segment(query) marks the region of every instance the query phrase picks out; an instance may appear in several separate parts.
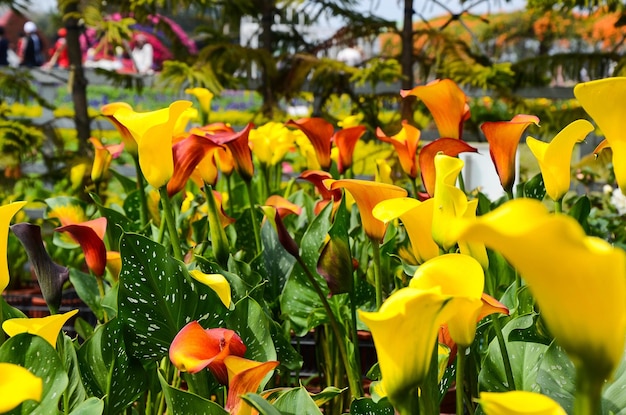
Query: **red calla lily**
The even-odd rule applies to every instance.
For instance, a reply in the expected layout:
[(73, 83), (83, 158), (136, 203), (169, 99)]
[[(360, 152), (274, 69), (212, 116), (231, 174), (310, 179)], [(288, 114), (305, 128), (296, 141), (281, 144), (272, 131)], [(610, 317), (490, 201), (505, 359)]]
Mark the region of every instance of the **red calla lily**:
[(366, 126), (355, 126), (353, 127), (345, 128), (337, 131), (333, 136), (333, 140), (339, 151), (338, 164), (338, 170), (341, 175), (352, 166), (354, 150), (358, 141), (366, 131)]
[(331, 123), (322, 118), (313, 117), (315, 118), (303, 118), (296, 120), (290, 120), (284, 125), (298, 127), (308, 138), (313, 146), (319, 163), (322, 169), (326, 171), (330, 169), (332, 161), (331, 158), (331, 142), (334, 132), (334, 128)]
[(177, 193), (184, 188), (187, 181), (196, 167), (205, 157), (209, 152), (221, 146), (204, 136), (197, 135), (192, 133), (182, 140), (173, 145), (174, 169), (174, 173), (167, 185), (167, 190), (170, 197)]
[(82, 248), (88, 268), (98, 277), (104, 276), (107, 260), (106, 256), (107, 254), (106, 247), (104, 243), (104, 237), (106, 230), (107, 220), (104, 216), (93, 220), (76, 224), (70, 224), (54, 229), (59, 232), (67, 232)]

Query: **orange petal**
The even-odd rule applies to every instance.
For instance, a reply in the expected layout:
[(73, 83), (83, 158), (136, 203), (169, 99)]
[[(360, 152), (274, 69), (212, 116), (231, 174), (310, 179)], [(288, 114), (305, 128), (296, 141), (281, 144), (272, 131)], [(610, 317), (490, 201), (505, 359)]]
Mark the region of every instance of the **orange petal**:
[(106, 254), (106, 248), (103, 239), (106, 228), (106, 218), (102, 217), (97, 219), (79, 224), (71, 224), (54, 229), (59, 232), (67, 232), (81, 247), (83, 251), (87, 265), (96, 276), (100, 277), (104, 274), (107, 261)]
[(402, 169), (407, 175), (413, 179), (417, 178), (418, 168), (416, 157), (421, 134), (420, 130), (412, 126), (406, 121), (402, 121), (402, 130), (397, 134), (390, 137), (386, 136), (380, 128), (377, 128), (376, 133), (377, 138), (382, 141), (387, 142), (393, 145), (397, 153)]
[(167, 185), (167, 190), (170, 197), (182, 190), (187, 182), (192, 173), (200, 162), (205, 158), (210, 151), (220, 146), (206, 137), (193, 134), (191, 134), (184, 139), (178, 142), (173, 146), (174, 168), (174, 173)]
[(206, 137), (219, 144), (225, 145), (231, 153), (235, 168), (244, 181), (250, 181), (254, 174), (254, 167), (251, 150), (249, 146), (248, 139), (250, 131), (254, 126), (251, 122), (241, 131), (232, 133), (228, 132), (223, 132), (204, 135)]
[(423, 182), (428, 195), (433, 196), (434, 194), (435, 182), (435, 167), (434, 158), (439, 152), (449, 156), (454, 157), (463, 152), (477, 152), (478, 150), (465, 142), (464, 141), (450, 138), (440, 138), (423, 147), (419, 154), (419, 163)]
[(279, 361), (258, 362), (235, 356), (228, 356), (223, 360), (228, 370), (229, 386), (227, 401), (225, 407), (231, 414), (239, 414), (244, 404), (241, 396), (247, 393), (256, 393), (264, 377), (272, 370), (278, 366)]
[(331, 123), (322, 118), (302, 118), (297, 120), (289, 120), (285, 125), (299, 128), (308, 138), (314, 148), (319, 164), (323, 170), (328, 171), (331, 165), (331, 139), (334, 132), (334, 128)]
[(366, 131), (366, 126), (355, 126), (353, 127), (345, 128), (338, 131), (334, 134), (333, 139), (334, 142), (339, 151), (338, 168), (339, 173), (341, 174), (351, 167), (353, 162), (353, 156), (354, 150), (358, 141)]

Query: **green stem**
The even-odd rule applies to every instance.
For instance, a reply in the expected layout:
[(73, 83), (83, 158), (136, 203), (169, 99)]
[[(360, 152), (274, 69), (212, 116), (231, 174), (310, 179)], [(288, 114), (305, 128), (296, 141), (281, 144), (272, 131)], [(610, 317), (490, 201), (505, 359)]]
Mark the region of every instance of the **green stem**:
[(255, 239), (256, 249), (256, 254), (261, 253), (262, 248), (257, 218), (255, 212), (255, 204), (253, 194), (251, 181), (245, 181), (250, 207), (251, 220)]
[[(1, 293), (0, 294), (0, 326), (1, 328), (4, 321), (4, 317), (3, 310), (5, 301), (3, 296), (2, 298)], [(4, 331), (0, 329), (0, 346), (3, 344), (6, 339)]]
[(167, 192), (166, 185), (159, 188), (160, 197), (162, 204), (164, 217), (168, 231), (173, 252), (175, 258), (181, 261), (183, 260), (183, 257), (180, 242), (178, 236), (172, 205), (169, 196)]
[(601, 413), (601, 399), (603, 383), (603, 380), (592, 374), (593, 370), (585, 370), (581, 367), (577, 367), (576, 380), (576, 391), (573, 411), (573, 415), (593, 415)]
[[(103, 278), (98, 276), (94, 276), (96, 279), (99, 293), (100, 297), (100, 304), (103, 301), (106, 293), (105, 289), (104, 284)], [(103, 314), (103, 321), (104, 323), (108, 322), (108, 316), (105, 310)]]
[(383, 300), (382, 278), (381, 274), (380, 253), (380, 248), (379, 244), (375, 241), (371, 240), (373, 250), (374, 270), (375, 287), (376, 301), (376, 309), (378, 310), (382, 306)]
[(359, 350), (359, 342), (357, 326), (356, 285), (358, 278), (355, 272), (353, 272), (353, 283), (349, 294), (350, 298), (351, 321), (351, 325), (353, 342), (357, 351), (355, 354), (355, 371), (360, 374), (361, 372), (361, 360)]
[(414, 391), (410, 391), (413, 393), (409, 393), (405, 396), (398, 402), (393, 402), (394, 407), (399, 415), (414, 415), (418, 414), (423, 415), (436, 415), (434, 414), (429, 414), (423, 410), (422, 405), (423, 400), (419, 398), (417, 393)]
[(133, 155), (133, 160), (135, 165), (136, 173), (137, 186), (139, 194), (140, 202), (141, 206), (140, 211), (140, 217), (141, 227), (145, 226), (148, 222), (149, 212), (148, 210), (147, 199), (145, 191), (145, 184), (143, 175), (140, 167), (138, 154)]
[(492, 324), (497, 338), (500, 349), (505, 371), (505, 374), (507, 379), (508, 389), (511, 391), (516, 390), (516, 388), (511, 366), (510, 359), (507, 346), (504, 337), (498, 314), (496, 313), (491, 315)]
[(506, 189), (506, 193), (509, 200), (513, 200), (515, 198), (512, 189), (508, 189), (507, 191)]
[(456, 377), (456, 415), (464, 415), (464, 403), (463, 405), (464, 397), (464, 373), (465, 359), (466, 347), (464, 346), (458, 345), (457, 354)]
[(410, 177), (413, 191), (414, 198), (418, 199), (418, 189), (417, 180), (418, 179)]
[(341, 334), (337, 320), (329, 304), (325, 294), (302, 258), (299, 255), (295, 258), (302, 268), (304, 273), (319, 297), (328, 316), (330, 325), (337, 340), (340, 355), (346, 371), (348, 379), (350, 391), (353, 398), (363, 397), (363, 391), (359, 373), (354, 373), (350, 366), (349, 359), (346, 349), (344, 338)]
[(231, 176), (227, 175), (225, 178), (226, 185), (227, 189), (228, 199), (228, 203), (227, 207), (229, 216), (234, 217), (234, 209), (233, 205), (234, 201), (232, 196)]
[(557, 201), (554, 202), (554, 208), (555, 213), (562, 213), (563, 211), (563, 200), (562, 198)]

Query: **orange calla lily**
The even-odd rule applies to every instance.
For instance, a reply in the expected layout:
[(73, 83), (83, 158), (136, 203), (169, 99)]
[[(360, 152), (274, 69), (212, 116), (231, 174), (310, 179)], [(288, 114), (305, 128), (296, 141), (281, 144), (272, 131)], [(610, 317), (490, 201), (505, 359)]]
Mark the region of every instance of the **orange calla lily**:
[(29, 400), (41, 401), (43, 390), (43, 380), (39, 377), (33, 374), (27, 369), (18, 365), (10, 363), (0, 363), (0, 413), (8, 412), (15, 408), (23, 402)]
[(39, 336), (44, 339), (55, 348), (58, 335), (64, 326), (70, 318), (77, 314), (79, 310), (75, 309), (62, 314), (56, 314), (40, 318), (16, 318), (5, 320), (1, 327), (10, 337), (23, 333), (27, 333)]
[(104, 216), (99, 218), (77, 224), (70, 224), (54, 229), (59, 232), (67, 232), (81, 247), (85, 256), (85, 260), (90, 270), (98, 277), (103, 277), (106, 268), (107, 258), (106, 247), (104, 243), (104, 237), (106, 232), (107, 220)]
[(328, 179), (323, 182), (331, 191), (342, 188), (348, 190), (354, 199), (358, 207), (364, 232), (375, 243), (381, 243), (384, 237), (386, 231), (387, 225), (383, 222), (373, 216), (372, 211), (377, 204), (384, 200), (407, 196), (407, 191), (398, 186), (357, 179), (346, 179), (338, 180)]
[(385, 135), (385, 133), (378, 127), (376, 131), (376, 135), (379, 140), (392, 144), (395, 149), (401, 166), (404, 172), (412, 179), (416, 179), (418, 174), (417, 152), (421, 134), (420, 130), (412, 126), (406, 121), (402, 121), (402, 129), (396, 134), (390, 137)]
[(116, 102), (104, 105), (100, 109), (102, 115), (106, 117), (115, 127), (119, 133), (123, 144), (126, 151), (133, 155), (137, 155), (137, 143), (133, 135), (127, 127), (116, 119), (114, 115), (116, 111), (122, 108), (126, 110), (132, 111), (132, 106), (125, 102)]
[(302, 211), (302, 207), (296, 204), (291, 202), (283, 197), (279, 195), (270, 195), (264, 204), (268, 206), (272, 206), (276, 208), (278, 214), (283, 218), (290, 214), (300, 215)]
[(119, 157), (124, 147), (124, 143), (104, 146), (99, 139), (95, 137), (91, 137), (89, 140), (94, 147), (94, 161), (92, 165), (91, 177), (92, 181), (97, 182), (101, 180), (104, 175), (108, 170), (112, 160)]
[(258, 362), (232, 355), (224, 358), (224, 363), (228, 371), (229, 387), (225, 409), (232, 415), (244, 415), (251, 414), (250, 407), (247, 406), (241, 398), (241, 396), (247, 393), (256, 393), (267, 374), (278, 366), (279, 361)]
[[(241, 131), (232, 133), (226, 132), (204, 135), (208, 138), (217, 143), (227, 147), (234, 163), (234, 167), (244, 181), (249, 182), (252, 178), (254, 174), (254, 167), (251, 150), (249, 144), (249, 134), (254, 125), (250, 123)], [(216, 154), (220, 155), (219, 149)], [(221, 161), (220, 166), (221, 169)]]
[(462, 138), (463, 124), (470, 117), (470, 113), (467, 96), (455, 82), (450, 79), (437, 79), (425, 85), (418, 86), (410, 90), (402, 90), (400, 93), (402, 97), (413, 95), (420, 99), (426, 106), (429, 110), (436, 124), (440, 137), (459, 139)]
[(436, 179), (435, 166), (435, 155), (442, 153), (448, 156), (455, 157), (459, 154), (465, 152), (475, 152), (479, 151), (462, 140), (447, 138), (440, 138), (422, 147), (418, 157), (423, 183), (428, 196), (433, 197), (435, 190), (435, 183)]
[(528, 137), (526, 141), (529, 148), (537, 160), (542, 174), (547, 194), (555, 201), (559, 202), (570, 188), (571, 174), (571, 161), (573, 148), (576, 143), (582, 141), (594, 129), (592, 124), (588, 121), (581, 119), (576, 120), (569, 124), (558, 133), (550, 143), (543, 142), (532, 137)]
[(224, 359), (230, 355), (243, 356), (246, 351), (246, 347), (239, 336), (232, 330), (220, 328), (203, 329), (197, 321), (192, 321), (182, 328), (171, 343), (169, 353), (170, 360), (179, 370), (191, 373), (196, 373), (207, 367), (216, 377), (221, 384), (228, 384), (228, 377)]
[(25, 206), (27, 202), (23, 201), (18, 202), (14, 202), (6, 205), (0, 206), (0, 294), (9, 285), (10, 280), (7, 256), (8, 242), (8, 232), (11, 221), (15, 215), (21, 208)]
[(316, 202), (314, 209), (314, 213), (317, 215), (330, 203), (338, 204), (342, 197), (342, 193), (341, 189), (329, 190), (324, 183), (325, 180), (332, 179), (332, 175), (330, 173), (320, 170), (306, 170), (300, 174), (299, 178), (311, 182), (315, 187), (322, 199)]
[(126, 127), (131, 133), (137, 143), (137, 149), (140, 167), (148, 183), (158, 189), (167, 183), (173, 175), (174, 167), (172, 144), (173, 137), (177, 121), (184, 111), (192, 105), (190, 101), (179, 100), (171, 104), (168, 108), (142, 113), (138, 113), (126, 108), (119, 108), (114, 114), (115, 119)]
[(489, 144), (489, 149), (491, 158), (494, 164), (502, 185), (505, 191), (510, 194), (512, 190), (515, 179), (515, 168), (517, 148), (521, 137), (525, 130), (532, 124), (539, 125), (539, 118), (533, 115), (517, 114), (509, 121), (485, 122), (480, 126)]
[(338, 154), (338, 161), (337, 165), (339, 173), (342, 174), (352, 166), (353, 160), (353, 154), (358, 141), (366, 131), (366, 126), (352, 126), (354, 127), (349, 127), (338, 130), (333, 136), (332, 140), (339, 151)]
[(331, 140), (334, 133), (334, 126), (323, 118), (302, 118), (297, 120), (289, 120), (285, 125), (299, 128), (308, 138), (314, 148), (316, 156), (321, 168), (326, 171), (330, 169), (332, 160), (331, 159)]

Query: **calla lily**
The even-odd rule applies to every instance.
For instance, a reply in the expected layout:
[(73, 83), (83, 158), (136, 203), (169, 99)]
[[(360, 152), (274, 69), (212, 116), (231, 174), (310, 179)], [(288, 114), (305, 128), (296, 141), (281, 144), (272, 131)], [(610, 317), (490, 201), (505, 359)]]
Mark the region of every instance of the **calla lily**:
[(626, 97), (626, 77), (612, 77), (578, 84), (574, 88), (574, 94), (585, 111), (590, 115), (604, 135), (608, 144), (612, 150), (613, 169), (618, 184), (622, 192), (626, 194), (626, 140), (623, 134), (622, 118), (624, 101)]
[(121, 256), (120, 252), (116, 251), (107, 251), (106, 256), (106, 268), (109, 272), (115, 281), (118, 281), (121, 270), (122, 265)]
[(286, 251), (296, 258), (299, 258), (299, 247), (288, 231), (282, 220), (282, 218), (276, 207), (268, 205), (264, 205), (260, 207), (265, 216), (276, 232), (280, 243)]
[(211, 288), (217, 295), (226, 308), (229, 308), (231, 303), (231, 288), (229, 283), (223, 275), (219, 274), (206, 274), (199, 270), (192, 270), (188, 272), (195, 280)]
[(448, 156), (455, 157), (459, 154), (465, 152), (477, 152), (478, 150), (461, 140), (446, 138), (440, 138), (422, 147), (418, 157), (421, 173), (422, 181), (426, 190), (428, 197), (433, 197), (435, 190), (436, 173), (435, 170), (435, 155), (442, 153)]
[(375, 181), (381, 183), (394, 184), (393, 180), (391, 176), (392, 169), (391, 168), (385, 159), (377, 159), (376, 164)]
[(0, 363), (0, 413), (8, 412), (15, 408), (23, 402), (29, 400), (41, 401), (43, 390), (43, 380), (39, 377), (34, 375), (27, 369), (18, 365), (10, 363)]
[(529, 148), (538, 161), (547, 193), (551, 199), (557, 202), (561, 200), (570, 187), (571, 170), (570, 166), (571, 162), (573, 148), (576, 143), (582, 141), (594, 128), (590, 122), (581, 119), (572, 122), (560, 131), (549, 144), (538, 140), (532, 137), (528, 137), (526, 141)]
[(247, 393), (257, 393), (261, 383), (268, 373), (277, 367), (279, 363), (278, 361), (258, 362), (232, 355), (224, 358), (224, 363), (228, 371), (228, 380), (229, 388), (225, 408), (231, 415), (238, 415), (251, 414), (250, 408), (244, 402), (240, 397)]
[(126, 108), (120, 108), (114, 114), (115, 119), (129, 130), (137, 143), (137, 148), (141, 170), (149, 184), (158, 189), (167, 183), (173, 175), (174, 169), (172, 146), (172, 141), (177, 120), (190, 105), (190, 101), (179, 100), (172, 103), (168, 108), (142, 113), (138, 113)]
[(67, 232), (81, 247), (83, 251), (87, 265), (96, 277), (102, 277), (105, 271), (107, 262), (106, 253), (106, 247), (104, 243), (104, 237), (106, 232), (107, 220), (104, 216), (96, 219), (78, 224), (71, 224), (54, 229), (59, 232)]
[(338, 180), (328, 179), (323, 182), (331, 191), (343, 188), (350, 192), (358, 207), (364, 232), (375, 243), (381, 243), (384, 237), (386, 231), (387, 225), (383, 222), (373, 216), (372, 211), (377, 204), (384, 200), (407, 196), (407, 190), (397, 186), (356, 179), (346, 179)]
[(113, 103), (107, 104), (101, 107), (101, 114), (111, 121), (119, 133), (126, 151), (133, 155), (137, 155), (137, 143), (133, 135), (127, 127), (115, 118), (114, 114), (115, 114), (117, 110), (122, 109), (132, 111), (132, 107), (128, 103), (122, 102), (115, 102)]
[(120, 155), (124, 147), (124, 143), (104, 146), (100, 140), (95, 137), (91, 137), (89, 140), (94, 147), (94, 161), (92, 165), (91, 178), (93, 182), (99, 182), (108, 170), (112, 160)]
[(475, 334), (477, 318), (482, 308), (483, 303), (481, 299), (484, 286), (484, 273), (481, 264), (470, 256), (459, 254), (446, 254), (431, 259), (422, 264), (417, 270), (410, 282), (409, 287), (425, 290), (440, 286), (442, 294), (452, 297), (449, 307), (454, 307), (454, 313), (447, 322), (451, 337), (457, 344), (467, 347), (473, 342)]
[(283, 197), (279, 195), (270, 195), (264, 204), (266, 205), (275, 207), (279, 215), (283, 218), (290, 214), (300, 215), (302, 211), (302, 207), (296, 204), (291, 202)]
[(46, 250), (41, 235), (41, 228), (37, 225), (23, 222), (11, 226), (11, 229), (20, 241), (24, 248), (27, 254), (36, 276), (44, 298), (52, 314), (56, 314), (61, 306), (63, 285), (69, 278), (69, 268), (58, 265), (54, 262)]
[(482, 300), (482, 307), (476, 321), (479, 321), (488, 316), (492, 314), (498, 313), (506, 315), (509, 315), (509, 310), (506, 305), (505, 305), (486, 293), (483, 293), (481, 298)]
[(359, 114), (350, 115), (346, 117), (342, 120), (337, 123), (339, 127), (344, 128), (344, 129), (357, 126), (361, 124), (365, 115), (362, 113), (357, 113)]
[(201, 110), (203, 114), (206, 119), (204, 119), (205, 123), (208, 119), (208, 115), (211, 110), (211, 102), (214, 97), (214, 94), (206, 88), (197, 87), (193, 88), (187, 88), (184, 92), (191, 95), (195, 96), (198, 101)]
[(314, 148), (317, 159), (322, 169), (328, 171), (331, 166), (331, 140), (334, 133), (334, 126), (323, 118), (302, 118), (297, 120), (289, 120), (285, 125), (299, 128), (307, 137)]
[(249, 136), (249, 140), (252, 152), (261, 163), (267, 166), (272, 166), (281, 162), (287, 153), (294, 148), (294, 142), (295, 138), (291, 130), (286, 127), (283, 123), (275, 122), (268, 122), (262, 126), (251, 130)]
[(196, 373), (208, 367), (221, 384), (228, 384), (228, 376), (224, 360), (228, 355), (244, 356), (246, 348), (241, 339), (233, 330), (222, 328), (203, 329), (197, 321), (192, 321), (181, 329), (170, 345), (169, 356), (171, 361), (179, 370), (191, 373)]
[(510, 391), (501, 393), (491, 392), (481, 392), (478, 401), (486, 415), (566, 415), (565, 411), (557, 402), (546, 396), (539, 393), (526, 391)]
[(54, 218), (58, 220), (62, 226), (84, 222), (88, 220), (85, 210), (85, 206), (83, 202), (78, 199), (69, 197), (61, 196), (47, 199), (45, 201), (48, 206), (47, 217), (51, 219)]
[(395, 149), (403, 171), (412, 179), (416, 179), (418, 175), (417, 152), (421, 134), (420, 130), (411, 125), (406, 121), (402, 121), (402, 129), (396, 134), (390, 137), (386, 136), (384, 132), (378, 127), (376, 131), (376, 135), (379, 140), (392, 144)]
[(351, 292), (354, 284), (353, 274), (354, 268), (353, 259), (351, 255), (349, 243), (342, 238), (331, 235), (326, 242), (320, 254), (317, 265), (317, 272), (325, 279), (331, 294), (333, 295)]
[(459, 139), (462, 138), (463, 124), (470, 117), (470, 113), (467, 96), (454, 81), (447, 79), (437, 79), (425, 85), (418, 86), (410, 90), (402, 90), (400, 93), (402, 97), (413, 95), (420, 99), (426, 106), (429, 110), (436, 124), (440, 137)]
[(354, 126), (339, 130), (334, 134), (332, 140), (338, 150), (338, 160), (337, 165), (339, 173), (342, 174), (352, 167), (354, 150), (358, 141), (366, 131), (366, 126)]
[(58, 335), (63, 327), (71, 317), (78, 313), (78, 309), (74, 309), (63, 314), (56, 314), (40, 318), (17, 318), (5, 320), (1, 327), (10, 337), (23, 333), (27, 333), (39, 336), (43, 338), (55, 348)]
[(314, 213), (317, 215), (330, 203), (338, 204), (342, 197), (342, 189), (329, 190), (324, 184), (324, 181), (328, 179), (332, 179), (332, 175), (330, 173), (320, 170), (307, 170), (300, 174), (299, 178), (311, 182), (315, 187), (317, 191), (322, 198), (322, 200), (317, 201), (314, 208)]
[(254, 174), (254, 166), (248, 137), (253, 126), (250, 122), (242, 131), (233, 133), (225, 132), (221, 132), (205, 136), (208, 138), (219, 144), (227, 147), (232, 157), (234, 163), (234, 167), (245, 182), (250, 182)]
[(19, 202), (14, 202), (6, 205), (0, 206), (0, 294), (9, 285), (10, 279), (7, 257), (8, 241), (8, 232), (11, 221), (15, 215), (27, 202), (21, 201)]
[(527, 283), (536, 300), (548, 327), (559, 345), (563, 347), (577, 367), (583, 370), (583, 376), (591, 376), (595, 379), (607, 379), (620, 362), (626, 337), (626, 280), (623, 273), (626, 268), (626, 252), (598, 238), (588, 237), (575, 219), (566, 215), (552, 215), (540, 201), (532, 199), (517, 199), (507, 202), (494, 210), (459, 228), (459, 238), (481, 242), (499, 252), (518, 270)]
[(539, 118), (532, 115), (519, 114), (515, 116), (509, 121), (485, 122), (480, 126), (489, 144), (489, 151), (504, 190), (511, 195), (514, 182), (516, 169), (515, 167), (517, 150), (520, 139), (526, 128), (532, 124), (539, 125)]
[(410, 240), (413, 254), (418, 264), (422, 264), (426, 261), (439, 255), (439, 248), (432, 237), (432, 224), (434, 201), (432, 198), (421, 202), (413, 198), (401, 198), (385, 200), (376, 205), (372, 212), (376, 218), (386, 223), (398, 218), (402, 221)]
[[(428, 371), (439, 328), (447, 316), (445, 310), (449, 297), (442, 294), (439, 286), (427, 291), (406, 286), (390, 295), (377, 312), (366, 312), (359, 310), (359, 317), (371, 330), (381, 372), (383, 387), (396, 409), (406, 406), (405, 401), (417, 392), (414, 390), (422, 384)], [(402, 341), (398, 340), (402, 335)]]

